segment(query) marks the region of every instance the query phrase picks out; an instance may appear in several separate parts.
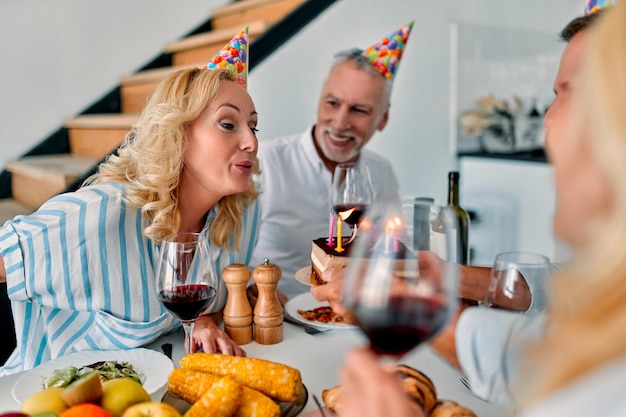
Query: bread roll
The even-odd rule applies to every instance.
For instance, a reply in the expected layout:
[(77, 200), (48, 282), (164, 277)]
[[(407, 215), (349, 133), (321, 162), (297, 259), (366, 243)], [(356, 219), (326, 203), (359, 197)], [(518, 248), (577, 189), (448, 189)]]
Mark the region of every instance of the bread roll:
[(339, 414), (340, 412), (340, 408), (339, 401), (342, 389), (341, 386), (336, 386), (329, 389), (324, 389), (322, 392), (322, 400), (328, 409), (335, 412)]
[(437, 403), (437, 395), (435, 387), (432, 381), (423, 373), (413, 368), (406, 365), (396, 365), (396, 373), (400, 376), (405, 392), (425, 410), (428, 415)]
[[(395, 371), (401, 381), (403, 387), (408, 396), (413, 400), (428, 413), (435, 407), (437, 400), (437, 394), (433, 383), (426, 375), (419, 371), (406, 365), (397, 365)], [(322, 391), (322, 400), (329, 409), (340, 414), (340, 406), (341, 386), (336, 386)]]
[(437, 402), (436, 406), (430, 414), (430, 417), (476, 417), (476, 414), (471, 410), (467, 408), (460, 405), (454, 401), (450, 400), (441, 400)]

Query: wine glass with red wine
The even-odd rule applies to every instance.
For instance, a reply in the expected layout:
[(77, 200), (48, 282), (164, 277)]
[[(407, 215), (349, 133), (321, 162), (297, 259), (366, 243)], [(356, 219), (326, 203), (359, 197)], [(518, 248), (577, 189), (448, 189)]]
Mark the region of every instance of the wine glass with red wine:
[(348, 243), (352, 242), (357, 234), (359, 221), (362, 215), (373, 200), (374, 194), (367, 165), (356, 163), (347, 163), (337, 165), (334, 171), (333, 180), (332, 203), (335, 212), (343, 222), (347, 223), (352, 229), (352, 235)]
[(176, 233), (165, 238), (161, 244), (159, 262), (156, 269), (157, 295), (163, 306), (177, 317), (182, 323), (185, 333), (185, 352), (190, 354), (193, 346), (192, 333), (195, 320), (207, 309), (216, 298), (218, 285), (217, 279), (210, 251), (210, 244), (207, 236), (202, 233)]
[[(372, 204), (360, 222), (359, 238), (352, 249), (344, 281), (343, 302), (355, 315), (358, 325), (369, 340), (370, 348), (377, 354), (398, 359), (434, 335), (443, 328), (456, 309), (457, 301), (457, 265), (444, 260), (431, 251), (412, 251), (407, 242), (401, 210), (394, 202), (377, 202)], [(440, 221), (450, 230), (454, 220), (453, 213), (447, 209), (433, 205), (431, 222)], [(445, 243), (451, 248), (455, 241), (449, 232)]]

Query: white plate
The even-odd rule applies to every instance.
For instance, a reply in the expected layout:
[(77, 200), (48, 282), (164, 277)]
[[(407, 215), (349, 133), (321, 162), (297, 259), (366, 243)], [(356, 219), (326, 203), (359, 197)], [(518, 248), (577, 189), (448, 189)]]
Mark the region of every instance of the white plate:
[(295, 277), (299, 282), (308, 286), (312, 286), (311, 279), (311, 266), (310, 265), (304, 267), (295, 272)]
[(309, 291), (305, 293), (301, 294), (294, 297), (287, 302), (285, 306), (285, 312), (295, 320), (304, 324), (322, 329), (354, 329), (359, 328), (354, 325), (343, 323), (325, 323), (314, 321), (310, 321), (305, 319), (299, 314), (297, 310), (310, 310), (317, 307), (329, 305), (325, 302), (321, 303), (316, 300)]
[(15, 382), (12, 392), (14, 399), (20, 404), (31, 395), (41, 390), (44, 379), (49, 377), (54, 370), (60, 369), (70, 366), (74, 366), (78, 368), (101, 361), (129, 362), (142, 377), (143, 388), (151, 395), (164, 386), (174, 367), (172, 361), (166, 356), (154, 350), (141, 348), (126, 350), (95, 350), (72, 353), (44, 363), (26, 372)]

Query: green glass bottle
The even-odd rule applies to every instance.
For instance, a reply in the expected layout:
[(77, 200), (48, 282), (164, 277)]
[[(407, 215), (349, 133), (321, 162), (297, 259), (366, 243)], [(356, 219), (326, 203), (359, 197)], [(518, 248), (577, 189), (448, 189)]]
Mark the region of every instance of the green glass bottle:
[(456, 257), (452, 259), (458, 263), (464, 265), (468, 265), (470, 261), (469, 256), (469, 233), (470, 221), (468, 213), (460, 206), (459, 199), (459, 181), (460, 177), (457, 171), (448, 172), (448, 178), (449, 182), (448, 187), (448, 206), (452, 208), (457, 219), (456, 240), (457, 240)]

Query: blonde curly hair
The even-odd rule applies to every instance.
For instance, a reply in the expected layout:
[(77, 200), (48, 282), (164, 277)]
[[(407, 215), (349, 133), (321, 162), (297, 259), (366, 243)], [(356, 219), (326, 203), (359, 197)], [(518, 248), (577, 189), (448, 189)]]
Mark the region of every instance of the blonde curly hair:
[[(112, 182), (123, 184), (125, 188), (125, 201), (129, 206), (141, 209), (148, 222), (143, 233), (158, 244), (166, 236), (177, 231), (180, 221), (178, 205), (178, 187), (183, 166), (189, 126), (219, 93), (224, 82), (236, 82), (236, 75), (229, 70), (219, 69), (211, 71), (195, 68), (176, 71), (161, 81), (150, 98), (139, 119), (125, 139), (117, 154), (110, 155), (99, 167), (98, 172), (86, 180), (85, 184)], [(219, 247), (238, 249), (242, 226), (242, 214), (259, 195), (257, 186), (251, 179), (245, 192), (223, 197), (218, 204), (218, 209), (209, 229), (212, 242)], [(255, 161), (254, 173), (259, 173), (258, 161)]]

